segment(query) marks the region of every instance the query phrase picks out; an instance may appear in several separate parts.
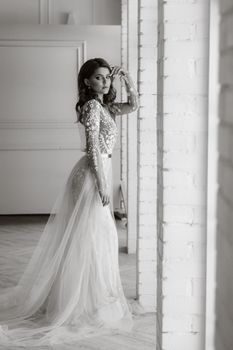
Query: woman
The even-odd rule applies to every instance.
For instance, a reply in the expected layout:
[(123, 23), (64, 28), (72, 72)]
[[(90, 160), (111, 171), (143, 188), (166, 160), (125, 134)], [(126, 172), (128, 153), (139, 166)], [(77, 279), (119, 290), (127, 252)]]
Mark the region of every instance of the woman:
[[(79, 100), (76, 107), (81, 135), (85, 135), (86, 143), (85, 154), (74, 166), (55, 203), (43, 232), (23, 275), (16, 286), (4, 289), (0, 295), (0, 345), (35, 346), (74, 342), (82, 338), (113, 332), (120, 329), (130, 331), (132, 327), (132, 310), (125, 298), (120, 279), (118, 259), (118, 238), (113, 214), (112, 197), (112, 169), (111, 156), (117, 137), (116, 115), (129, 113), (136, 110), (138, 106), (137, 92), (128, 73), (120, 67), (111, 68), (107, 62), (100, 58), (94, 58), (85, 62), (81, 68), (78, 77)], [(128, 95), (128, 103), (115, 103), (116, 91), (112, 84), (114, 79), (117, 75), (124, 80)]]

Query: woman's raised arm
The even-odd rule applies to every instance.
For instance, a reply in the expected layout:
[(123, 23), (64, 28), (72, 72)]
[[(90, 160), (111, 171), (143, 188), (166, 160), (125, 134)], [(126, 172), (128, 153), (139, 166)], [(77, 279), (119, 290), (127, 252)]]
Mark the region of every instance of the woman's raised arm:
[(116, 115), (120, 115), (127, 114), (133, 112), (137, 110), (139, 106), (139, 102), (138, 93), (130, 76), (128, 72), (125, 71), (121, 68), (118, 72), (120, 79), (124, 80), (126, 91), (127, 91), (128, 101), (126, 102), (113, 102), (112, 105), (113, 110)]

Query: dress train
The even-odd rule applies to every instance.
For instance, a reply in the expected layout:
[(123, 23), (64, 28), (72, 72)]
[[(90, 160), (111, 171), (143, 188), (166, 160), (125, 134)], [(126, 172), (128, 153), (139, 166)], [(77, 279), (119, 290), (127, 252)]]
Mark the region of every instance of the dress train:
[[(88, 159), (85, 154), (75, 165), (63, 186), (56, 200), (39, 241), (25, 270), (17, 285), (3, 290), (0, 295), (0, 345), (6, 346), (10, 345), (21, 346), (33, 346), (48, 345), (74, 342), (83, 338), (118, 331), (131, 331), (133, 326), (132, 307), (125, 297), (123, 291), (119, 272), (118, 255), (118, 237), (112, 209), (112, 195), (110, 205), (103, 207), (96, 185), (95, 178), (88, 164)], [(102, 155), (105, 176), (108, 184), (112, 190), (112, 159)]]

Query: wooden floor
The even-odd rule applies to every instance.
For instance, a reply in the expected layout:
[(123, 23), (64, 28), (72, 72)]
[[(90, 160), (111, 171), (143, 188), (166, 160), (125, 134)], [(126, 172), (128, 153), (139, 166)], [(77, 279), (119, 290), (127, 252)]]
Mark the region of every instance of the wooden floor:
[[(6, 216), (4, 215), (0, 217), (0, 244), (4, 246), (4, 256), (0, 256), (0, 288), (8, 287), (15, 284), (23, 271), (32, 250), (36, 244), (47, 221), (48, 215), (16, 215)], [(75, 346), (57, 346), (56, 349), (65, 350), (76, 350), (80, 349), (91, 350), (149, 350), (156, 348), (155, 341), (156, 337), (155, 318), (155, 313), (149, 313), (135, 316), (135, 322), (134, 327), (131, 333), (127, 335), (118, 334), (109, 336), (104, 336), (87, 339), (79, 343)], [(120, 271), (122, 282), (126, 297), (130, 299), (134, 299), (136, 295), (136, 258), (135, 254), (126, 255), (126, 234), (124, 222), (116, 220), (119, 239), (119, 255)], [(0, 350), (15, 350), (15, 347), (1, 348), (0, 346)], [(49, 349), (49, 347), (37, 347), (36, 350)], [(19, 267), (15, 272), (15, 266)], [(14, 254), (11, 253), (14, 248)], [(17, 349), (24, 349), (22, 347)]]

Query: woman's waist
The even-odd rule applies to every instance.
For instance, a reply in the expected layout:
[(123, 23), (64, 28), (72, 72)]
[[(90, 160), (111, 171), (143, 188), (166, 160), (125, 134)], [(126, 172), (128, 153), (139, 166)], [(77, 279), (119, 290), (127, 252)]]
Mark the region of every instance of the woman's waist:
[[(107, 158), (112, 158), (112, 152), (107, 152), (106, 151), (98, 153), (102, 156), (100, 157)], [(85, 149), (81, 149), (81, 152), (85, 153), (87, 156), (87, 150)]]
[(110, 153), (100, 153), (101, 157), (108, 158), (112, 158), (112, 154)]

